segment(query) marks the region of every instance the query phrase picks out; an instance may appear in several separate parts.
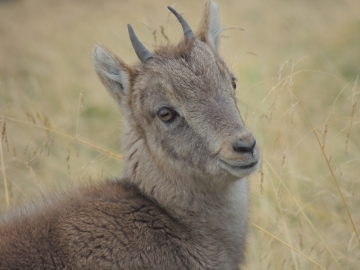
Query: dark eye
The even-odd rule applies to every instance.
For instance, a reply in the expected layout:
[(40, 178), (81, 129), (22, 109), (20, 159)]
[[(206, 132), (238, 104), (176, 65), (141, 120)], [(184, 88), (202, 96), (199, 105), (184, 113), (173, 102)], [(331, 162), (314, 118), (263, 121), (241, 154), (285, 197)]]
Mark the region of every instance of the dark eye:
[(234, 90), (236, 89), (236, 78), (234, 77), (231, 78), (231, 83)]
[(161, 107), (157, 112), (157, 116), (165, 123), (169, 123), (173, 121), (176, 117), (179, 114), (176, 111), (168, 107)]

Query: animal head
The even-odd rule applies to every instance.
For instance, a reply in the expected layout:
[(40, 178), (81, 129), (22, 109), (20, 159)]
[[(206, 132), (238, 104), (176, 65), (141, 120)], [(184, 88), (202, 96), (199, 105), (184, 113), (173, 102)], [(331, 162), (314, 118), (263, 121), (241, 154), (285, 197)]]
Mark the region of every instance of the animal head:
[(134, 66), (130, 66), (99, 44), (95, 46), (93, 53), (93, 62), (98, 75), (108, 91), (122, 111), (127, 128), (146, 142), (146, 149), (152, 157), (157, 165), (168, 172), (186, 174), (192, 177), (214, 176), (231, 179), (238, 179), (246, 176), (255, 171), (259, 163), (260, 153), (253, 135), (244, 125), (237, 107), (235, 98), (236, 80), (218, 53), (218, 49), (221, 31), (216, 2), (206, 0), (204, 16), (198, 30), (194, 33), (180, 14), (173, 9), (169, 7), (170, 11), (177, 17), (183, 29), (184, 38), (179, 44), (160, 48), (152, 53), (146, 49), (136, 36), (131, 26), (128, 25), (130, 38), (136, 53), (141, 61)]

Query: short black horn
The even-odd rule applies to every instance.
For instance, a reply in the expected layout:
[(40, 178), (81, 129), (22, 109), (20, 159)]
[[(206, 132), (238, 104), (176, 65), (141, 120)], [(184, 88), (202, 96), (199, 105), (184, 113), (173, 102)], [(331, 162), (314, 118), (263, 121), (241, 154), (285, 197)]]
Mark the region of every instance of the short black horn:
[(133, 29), (129, 23), (128, 26), (128, 30), (130, 39), (134, 49), (137, 55), (141, 62), (145, 63), (148, 60), (152, 58), (152, 56), (151, 52), (147, 50), (137, 37)]
[(194, 39), (195, 37), (195, 36), (191, 29), (183, 17), (175, 10), (172, 7), (168, 6), (168, 8), (176, 17), (180, 23), (183, 29), (185, 37), (188, 39)]

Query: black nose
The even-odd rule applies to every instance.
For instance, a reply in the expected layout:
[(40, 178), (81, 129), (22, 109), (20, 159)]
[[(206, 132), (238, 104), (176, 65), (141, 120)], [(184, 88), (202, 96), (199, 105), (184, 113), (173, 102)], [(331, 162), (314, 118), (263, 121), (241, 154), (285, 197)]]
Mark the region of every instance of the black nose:
[(233, 150), (237, 152), (246, 153), (253, 153), (254, 148), (256, 144), (256, 140), (254, 140), (250, 143), (242, 142), (240, 141), (234, 144), (233, 146)]

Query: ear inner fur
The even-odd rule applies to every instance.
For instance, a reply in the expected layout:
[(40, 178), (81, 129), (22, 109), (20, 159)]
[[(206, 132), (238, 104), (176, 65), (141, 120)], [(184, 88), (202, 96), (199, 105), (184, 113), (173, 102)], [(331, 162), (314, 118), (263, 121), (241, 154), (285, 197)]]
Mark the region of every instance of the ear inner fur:
[(220, 35), (223, 29), (220, 25), (218, 14), (218, 6), (214, 1), (210, 0), (205, 0), (205, 10), (200, 24), (196, 33), (196, 36), (202, 41), (208, 44), (216, 51), (218, 50), (220, 39)]

